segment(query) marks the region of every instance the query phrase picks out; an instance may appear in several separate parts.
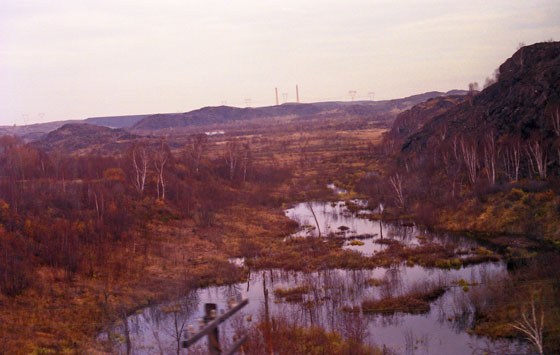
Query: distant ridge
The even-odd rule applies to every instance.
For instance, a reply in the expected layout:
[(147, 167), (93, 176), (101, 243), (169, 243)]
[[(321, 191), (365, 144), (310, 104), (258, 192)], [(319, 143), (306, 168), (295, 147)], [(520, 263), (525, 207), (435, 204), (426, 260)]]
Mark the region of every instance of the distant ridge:
[(85, 123), (108, 127), (113, 128), (124, 128), (132, 126), (139, 121), (151, 115), (149, 114), (144, 114), (142, 115), (135, 115), (113, 116), (92, 117), (84, 120)]
[(54, 149), (61, 149), (65, 151), (76, 152), (94, 146), (102, 147), (107, 144), (113, 146), (118, 145), (118, 141), (123, 140), (129, 140), (137, 137), (122, 129), (115, 129), (84, 123), (73, 123), (67, 124), (49, 133), (39, 140), (31, 144), (47, 151)]
[[(372, 119), (392, 119), (396, 114), (430, 98), (446, 95), (447, 93), (434, 91), (399, 99), (376, 101), (338, 102), (296, 103), (286, 103), (281, 105), (252, 108), (241, 108), (226, 106), (220, 106), (206, 107), (188, 112), (182, 113), (149, 115), (131, 127), (131, 131), (150, 131), (163, 129), (223, 124), (237, 121), (256, 120), (265, 120), (270, 118), (289, 117), (296, 119), (318, 118), (325, 115), (330, 116), (366, 117)], [(466, 91), (455, 90), (453, 91), (466, 93)]]
[(304, 120), (309, 118), (332, 117), (364, 118), (374, 120), (379, 120), (390, 124), (397, 114), (431, 98), (450, 95), (463, 95), (467, 92), (463, 90), (453, 90), (446, 92), (433, 91), (398, 99), (375, 101), (338, 101), (307, 103), (286, 103), (281, 105), (252, 108), (241, 108), (226, 106), (205, 107), (184, 113), (168, 113), (91, 117), (84, 120), (57, 121), (17, 126), (0, 126), (0, 135), (17, 135), (29, 141), (42, 139), (45, 135), (67, 124), (82, 123), (111, 128), (117, 128), (135, 131), (147, 131), (180, 127), (188, 127), (228, 123), (244, 120), (264, 120), (277, 117), (290, 117), (294, 119)]

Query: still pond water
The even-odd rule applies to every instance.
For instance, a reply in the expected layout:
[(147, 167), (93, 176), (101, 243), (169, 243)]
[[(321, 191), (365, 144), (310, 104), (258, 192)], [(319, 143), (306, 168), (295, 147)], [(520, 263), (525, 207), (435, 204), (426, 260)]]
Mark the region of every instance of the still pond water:
[[(266, 315), (278, 319), (282, 318), (299, 325), (316, 325), (339, 332), (344, 336), (357, 331), (364, 336), (367, 343), (388, 347), (400, 354), (440, 354), (527, 353), (529, 349), (526, 344), (508, 340), (497, 341), (469, 334), (468, 330), (473, 326), (472, 307), (468, 294), (485, 285), (485, 281), (507, 273), (504, 262), (493, 262), (446, 270), (401, 264), (393, 267), (354, 271), (337, 269), (308, 273), (281, 270), (251, 271), (247, 282), (226, 286), (198, 289), (181, 299), (147, 308), (127, 318), (133, 354), (176, 353), (178, 335), (190, 325), (197, 329), (199, 320), (203, 315), (204, 303), (217, 303), (219, 312), (227, 309), (227, 300), (249, 298), (249, 303), (235, 319), (225, 322), (220, 329), (225, 344), (235, 331), (233, 327), (250, 327)], [(301, 203), (285, 211), (286, 215), (300, 224), (302, 229), (290, 237), (313, 235), (335, 233), (343, 235), (349, 240), (359, 236), (364, 245), (345, 244), (344, 248), (353, 249), (372, 256), (386, 246), (375, 242), (381, 238), (398, 240), (402, 244), (413, 246), (420, 245), (419, 235), (428, 237), (432, 242), (456, 245), (464, 250), (479, 247), (474, 240), (444, 234), (432, 235), (411, 226), (388, 224), (362, 218), (364, 211), (349, 212), (344, 201)], [(359, 306), (363, 300), (404, 294), (416, 290), (422, 290), (430, 285), (445, 285), (449, 287), (445, 294), (430, 304), (430, 311), (422, 314), (408, 314), (390, 311), (379, 314), (357, 314), (341, 311), (344, 306)], [(274, 289), (306, 286), (309, 290), (299, 302), (289, 302), (274, 295)], [(453, 283), (461, 279), (478, 284), (467, 291)], [(382, 280), (382, 284), (376, 286), (369, 282), (372, 278)], [(231, 259), (232, 263), (243, 265), (243, 259)], [(119, 325), (114, 331), (123, 335), (123, 326)], [(353, 201), (354, 205), (366, 207), (363, 201)], [(125, 352), (123, 343), (115, 350)]]

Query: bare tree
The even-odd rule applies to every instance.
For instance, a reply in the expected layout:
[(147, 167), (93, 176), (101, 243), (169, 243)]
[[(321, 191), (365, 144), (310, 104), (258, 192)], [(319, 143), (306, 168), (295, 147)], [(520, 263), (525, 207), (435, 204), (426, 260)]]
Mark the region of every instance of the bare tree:
[(519, 138), (514, 138), (507, 142), (505, 147), (503, 156), (504, 168), (505, 173), (510, 181), (519, 181), (519, 175), (521, 156), (521, 146)]
[(251, 153), (249, 143), (244, 143), (243, 146), (242, 159), (241, 164), (242, 162), (243, 176), (243, 182), (247, 181), (246, 180), (248, 167), (250, 163), (251, 159)]
[(465, 142), (464, 138), (461, 138), (460, 144), (463, 160), (465, 164), (469, 181), (473, 185), (475, 184), (477, 176), (478, 168), (478, 163), (477, 148), (476, 144), (472, 143)]
[(484, 141), (484, 161), (486, 173), (489, 181), (492, 185), (495, 184), (496, 178), (496, 164), (498, 152), (498, 148), (496, 146), (495, 136), (493, 131), (491, 131), (486, 134)]
[(515, 322), (512, 327), (526, 335), (526, 338), (536, 346), (539, 354), (543, 354), (543, 339), (544, 317), (544, 308), (540, 306), (540, 313), (536, 310), (534, 294), (532, 293), (530, 303), (530, 310), (527, 310), (524, 306), (521, 312), (521, 320)]
[(132, 353), (132, 345), (130, 337), (130, 333), (128, 321), (128, 316), (125, 309), (123, 308), (122, 308), (120, 313), (121, 313), (122, 320), (124, 328), (124, 332), (126, 348), (126, 354), (129, 355)]
[(461, 160), (459, 158), (459, 145), (460, 147), (458, 136), (456, 135), (454, 135), (451, 141), (452, 145), (452, 149), (454, 156), (455, 160), (457, 161)]
[[(171, 322), (167, 322), (163, 328), (163, 331), (169, 335), (173, 341), (173, 351), (178, 355), (182, 353), (182, 346), (181, 346), (185, 331), (190, 327), (187, 327), (189, 318), (197, 308), (199, 300), (195, 292), (187, 291), (183, 298), (178, 301), (168, 305), (167, 307), (162, 307), (161, 310), (166, 316), (171, 317)], [(193, 329), (189, 329), (189, 334)]]
[(475, 96), (478, 93), (479, 89), (479, 85), (477, 82), (473, 82), (468, 84), (468, 93), (467, 95), (469, 103), (472, 107), (474, 95)]
[(233, 180), (238, 162), (239, 156), (239, 145), (237, 141), (231, 141), (226, 144), (226, 148), (224, 154), (224, 158), (229, 170), (229, 176), (230, 180)]
[(396, 198), (398, 203), (400, 207), (404, 209), (406, 207), (405, 202), (404, 190), (402, 185), (402, 181), (401, 177), (399, 173), (396, 173), (396, 174), (390, 177), (390, 182), (394, 189), (396, 194)]
[(311, 211), (315, 221), (317, 228), (318, 232), (318, 236), (321, 237), (321, 232), (318, 220), (317, 219), (316, 215), (314, 211), (313, 206), (311, 201), (310, 201), (306, 203), (308, 207)]
[(548, 160), (548, 156), (547, 151), (542, 140), (538, 139), (533, 139), (528, 141), (525, 149), (530, 161), (530, 165), (533, 171), (537, 173), (541, 179), (546, 179), (547, 175)]
[(549, 104), (547, 108), (548, 113), (550, 117), (553, 129), (555, 135), (560, 137), (560, 103), (555, 103), (557, 104)]
[(197, 134), (190, 138), (185, 148), (185, 152), (188, 158), (192, 163), (196, 173), (199, 174), (200, 163), (202, 159), (203, 155), (206, 150), (207, 146), (208, 138), (206, 134)]
[(164, 201), (165, 199), (165, 189), (164, 170), (165, 166), (168, 162), (171, 156), (170, 149), (163, 138), (158, 150), (154, 154), (154, 163), (157, 175), (157, 199)]
[(96, 214), (98, 219), (99, 220), (103, 220), (104, 211), (105, 207), (103, 190), (97, 186), (93, 185), (91, 184), (92, 183), (88, 184), (88, 193), (90, 196), (93, 195), (93, 201), (95, 205)]
[(182, 343), (183, 331), (187, 323), (188, 317), (184, 315), (182, 309), (177, 310), (172, 312), (173, 318), (173, 329), (174, 331), (172, 335), (175, 341), (176, 346), (175, 350), (177, 355), (180, 355), (182, 349), (181, 344)]
[(134, 144), (131, 148), (131, 157), (133, 169), (133, 177), (132, 182), (139, 194), (143, 194), (145, 187), (146, 180), (148, 168), (150, 160), (147, 146), (144, 144)]

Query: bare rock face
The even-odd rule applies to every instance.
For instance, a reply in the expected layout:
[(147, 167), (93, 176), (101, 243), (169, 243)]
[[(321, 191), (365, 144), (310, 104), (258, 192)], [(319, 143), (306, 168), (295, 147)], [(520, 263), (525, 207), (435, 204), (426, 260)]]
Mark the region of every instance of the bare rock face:
[(449, 96), (443, 96), (430, 99), (411, 108), (397, 115), (391, 130), (388, 134), (390, 138), (398, 141), (402, 141), (412, 134), (417, 132), (428, 122), (433, 118), (444, 113), (451, 108), (466, 100), (466, 95), (453, 95)]

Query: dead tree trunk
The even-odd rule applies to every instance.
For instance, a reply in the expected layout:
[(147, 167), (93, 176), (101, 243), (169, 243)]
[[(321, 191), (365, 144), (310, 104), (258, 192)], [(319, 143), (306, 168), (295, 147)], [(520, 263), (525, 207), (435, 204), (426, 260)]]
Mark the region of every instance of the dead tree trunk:
[(496, 159), (498, 152), (496, 146), (495, 137), (492, 131), (486, 135), (484, 145), (484, 162), (487, 176), (490, 184), (494, 185), (496, 181)]
[(476, 182), (478, 167), (478, 163), (477, 148), (475, 144), (465, 142), (462, 138), (460, 144), (464, 163), (465, 163), (468, 178), (472, 187)]
[(527, 143), (526, 151), (533, 169), (538, 174), (541, 179), (547, 179), (547, 174), (548, 158), (546, 150), (543, 143), (538, 140), (534, 140)]
[(310, 209), (314, 218), (318, 231), (318, 236), (321, 237), (321, 232), (319, 224), (315, 213), (312, 204), (312, 202), (308, 202), (307, 204), (309, 209)]
[(540, 308), (540, 314), (537, 315), (534, 296), (532, 294), (530, 304), (531, 310), (529, 311), (525, 309), (521, 311), (521, 320), (514, 323), (512, 327), (526, 335), (526, 338), (536, 346), (539, 354), (543, 354), (543, 339), (544, 317), (544, 310), (542, 306)]
[(519, 175), (521, 156), (521, 148), (519, 140), (517, 140), (508, 144), (504, 152), (503, 158), (504, 164), (504, 170), (506, 174), (510, 181), (519, 181)]
[(147, 151), (145, 147), (139, 147), (137, 146), (132, 148), (132, 162), (134, 174), (133, 184), (139, 194), (142, 194), (145, 188), (148, 167), (149, 165), (149, 156)]
[(390, 177), (390, 182), (394, 189), (396, 194), (396, 198), (398, 203), (401, 208), (406, 209), (405, 199), (404, 192), (402, 185), (402, 180), (400, 174), (396, 173), (395, 175)]
[(235, 173), (238, 161), (238, 146), (237, 142), (229, 142), (226, 146), (226, 150), (224, 154), (224, 158), (229, 170), (229, 176), (230, 180), (233, 180), (235, 176)]
[[(171, 154), (168, 147), (166, 143), (162, 140), (161, 144), (160, 149), (156, 152), (154, 161), (157, 174), (157, 196), (158, 200), (165, 201), (165, 189), (164, 170), (165, 166), (169, 160)], [(161, 187), (161, 193), (159, 192)]]

